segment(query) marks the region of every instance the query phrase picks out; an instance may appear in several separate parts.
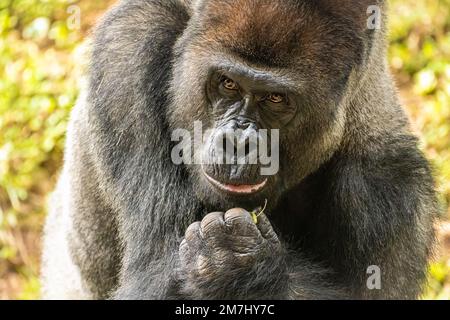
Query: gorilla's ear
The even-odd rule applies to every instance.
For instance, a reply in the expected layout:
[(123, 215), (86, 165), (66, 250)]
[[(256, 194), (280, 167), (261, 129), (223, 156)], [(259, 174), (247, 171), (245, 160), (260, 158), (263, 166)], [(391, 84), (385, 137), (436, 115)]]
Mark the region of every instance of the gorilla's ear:
[(373, 14), (379, 14), (381, 18), (387, 14), (383, 11), (386, 11), (385, 0), (319, 0), (322, 9), (326, 10), (332, 14), (344, 19), (349, 19), (355, 22), (357, 26), (363, 29), (367, 28), (367, 23)]

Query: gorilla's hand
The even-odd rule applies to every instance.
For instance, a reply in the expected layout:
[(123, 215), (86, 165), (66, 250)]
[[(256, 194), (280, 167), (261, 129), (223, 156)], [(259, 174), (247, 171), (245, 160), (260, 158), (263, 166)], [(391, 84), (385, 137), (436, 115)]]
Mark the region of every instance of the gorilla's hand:
[[(247, 299), (253, 290), (261, 291), (261, 285), (268, 289), (274, 286), (279, 287), (285, 278), (285, 267), (282, 246), (267, 217), (262, 213), (258, 218), (258, 222), (255, 224), (249, 212), (242, 209), (231, 209), (225, 213), (217, 212), (208, 214), (202, 221), (192, 224), (187, 230), (179, 251), (181, 264), (188, 291), (193, 294), (203, 298), (238, 298), (240, 294), (245, 294)], [(221, 292), (224, 296), (215, 296), (216, 292)]]

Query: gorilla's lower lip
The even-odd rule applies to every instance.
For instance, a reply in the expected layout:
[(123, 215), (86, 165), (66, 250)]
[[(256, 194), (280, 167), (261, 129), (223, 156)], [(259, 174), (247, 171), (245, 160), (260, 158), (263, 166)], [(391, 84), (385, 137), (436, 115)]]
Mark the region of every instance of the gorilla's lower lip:
[(266, 179), (262, 182), (258, 184), (252, 185), (239, 185), (225, 184), (218, 181), (211, 177), (207, 174), (204, 171), (204, 174), (209, 182), (214, 186), (220, 190), (235, 194), (243, 194), (241, 195), (251, 194), (255, 193), (261, 190), (266, 186), (268, 179)]

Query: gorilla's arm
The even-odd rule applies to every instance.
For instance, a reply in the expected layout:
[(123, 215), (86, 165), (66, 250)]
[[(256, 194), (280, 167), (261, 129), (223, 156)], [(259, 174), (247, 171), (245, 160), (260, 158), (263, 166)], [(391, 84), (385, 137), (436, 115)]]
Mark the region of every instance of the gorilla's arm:
[[(431, 253), (434, 238), (433, 233), (433, 222), (437, 211), (433, 180), (427, 162), (417, 148), (417, 140), (400, 129), (386, 134), (372, 142), (368, 141), (357, 150), (348, 150), (336, 155), (332, 161), (312, 177), (314, 181), (311, 193), (310, 219), (304, 222), (304, 228), (311, 234), (304, 246), (318, 254), (318, 258), (331, 265), (339, 282), (348, 284), (349, 294), (355, 298), (414, 299), (420, 294), (425, 277), (426, 265)], [(367, 268), (373, 264), (381, 268), (381, 290), (368, 290), (366, 285), (368, 277)]]
[(170, 136), (164, 120), (168, 103), (167, 94), (171, 72), (172, 49), (177, 38), (183, 31), (189, 18), (184, 7), (178, 1), (156, 0), (135, 0), (122, 2), (106, 15), (96, 32), (91, 61), (88, 104), (89, 123), (85, 124), (89, 129), (92, 145), (84, 147), (90, 149), (93, 166), (101, 180), (96, 183), (117, 217), (119, 237), (123, 248), (121, 268), (116, 298), (166, 298), (174, 284), (172, 278), (178, 245), (187, 225), (195, 219), (195, 215), (203, 213), (201, 206), (192, 196), (192, 189), (180, 168), (173, 165), (170, 156)]

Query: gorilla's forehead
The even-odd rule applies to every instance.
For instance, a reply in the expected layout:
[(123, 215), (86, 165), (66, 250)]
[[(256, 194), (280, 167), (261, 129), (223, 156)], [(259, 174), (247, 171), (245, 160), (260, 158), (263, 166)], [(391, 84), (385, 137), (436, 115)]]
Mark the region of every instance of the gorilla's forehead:
[(307, 53), (311, 55), (326, 49), (332, 41), (346, 33), (354, 33), (355, 25), (347, 19), (340, 21), (338, 17), (330, 13), (317, 1), (295, 1), (291, 0), (277, 1), (261, 0), (257, 1), (249, 0), (220, 0), (216, 1), (206, 1), (202, 14), (203, 26), (206, 26), (204, 36), (209, 41), (218, 43), (232, 53), (252, 63), (273, 67), (287, 67), (292, 65), (294, 57)]
[(303, 22), (300, 16), (288, 10), (277, 1), (241, 1), (237, 0), (231, 1), (222, 0), (218, 1), (211, 1), (206, 5), (204, 15), (207, 28), (207, 38), (220, 43), (232, 52), (250, 62), (279, 67), (288, 66), (289, 56), (295, 55), (298, 48), (298, 43), (300, 26)]

